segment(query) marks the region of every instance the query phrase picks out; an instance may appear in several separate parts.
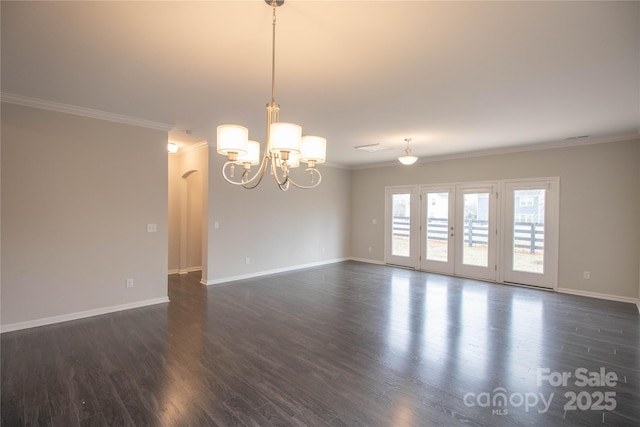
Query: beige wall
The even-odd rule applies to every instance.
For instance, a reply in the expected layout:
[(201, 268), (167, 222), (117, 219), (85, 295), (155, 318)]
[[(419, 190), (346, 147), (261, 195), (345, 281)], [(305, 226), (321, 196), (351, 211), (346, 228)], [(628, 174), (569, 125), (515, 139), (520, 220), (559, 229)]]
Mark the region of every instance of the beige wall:
[[(210, 158), (208, 218), (208, 271), (203, 272), (203, 281), (210, 283), (234, 277), (345, 258), (349, 257), (351, 195), (350, 190), (351, 171), (320, 165), (319, 169), (323, 175), (323, 181), (317, 189), (303, 190), (292, 188), (287, 192), (281, 192), (268, 172), (259, 187), (253, 190), (248, 190), (228, 184), (221, 175), (221, 168), (226, 158), (216, 153), (215, 149), (210, 149)], [(246, 264), (246, 257), (250, 257), (250, 264)], [(219, 228), (214, 228), (217, 221)]]
[[(1, 240), (2, 326), (111, 307), (136, 305), (167, 300), (167, 171), (166, 132), (66, 114), (2, 103), (2, 178), (2, 233)], [(147, 224), (158, 224), (158, 233), (147, 233)], [(126, 278), (134, 278), (134, 288), (126, 289)]]
[(207, 244), (206, 237), (203, 228), (206, 217), (205, 209), (206, 205), (206, 193), (204, 189), (208, 175), (208, 147), (204, 144), (194, 149), (184, 150), (169, 156), (169, 272), (172, 273), (192, 271), (201, 269), (203, 265), (203, 251)]
[(181, 228), (181, 204), (180, 198), (181, 194), (180, 190), (181, 180), (181, 156), (169, 154), (168, 157), (168, 267), (169, 273), (178, 273), (180, 266), (180, 258), (181, 242), (180, 238)]
[[(382, 262), (384, 258), (384, 186), (410, 184), (426, 184), (560, 176), (559, 287), (586, 292), (592, 292), (629, 298), (638, 298), (640, 246), (640, 177), (638, 170), (640, 155), (640, 141), (632, 141), (542, 150), (417, 164), (411, 167), (393, 166), (352, 171), (352, 257)], [(583, 279), (583, 270), (591, 271), (591, 280)]]
[[(175, 223), (169, 227), (168, 217), (181, 215), (174, 203), (180, 180), (169, 179), (194, 169), (202, 173), (202, 238), (203, 280), (207, 283), (351, 257), (383, 262), (384, 186), (439, 183), (560, 176), (560, 226), (559, 287), (637, 299), (640, 287), (640, 140), (432, 162), (408, 167), (384, 167), (351, 171), (320, 165), (324, 182), (316, 190), (280, 192), (268, 175), (258, 189), (250, 191), (228, 185), (219, 174), (224, 159), (208, 147), (167, 160), (165, 132), (2, 103), (1, 185), (1, 264), (2, 326), (113, 307), (163, 300), (167, 295), (167, 271), (181, 258), (174, 250), (176, 239)], [(146, 224), (158, 224), (158, 233), (147, 233)], [(134, 289), (125, 289), (125, 278), (135, 279)], [(582, 279), (582, 271), (591, 270), (591, 280)], [(591, 226), (591, 236), (582, 231)]]

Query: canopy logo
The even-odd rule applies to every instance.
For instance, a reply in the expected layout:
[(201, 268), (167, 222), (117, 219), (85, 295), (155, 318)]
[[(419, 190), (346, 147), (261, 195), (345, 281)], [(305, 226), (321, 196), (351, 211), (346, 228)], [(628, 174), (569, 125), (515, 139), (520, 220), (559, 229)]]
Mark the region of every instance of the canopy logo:
[[(616, 373), (602, 367), (596, 371), (590, 371), (586, 368), (578, 368), (572, 371), (552, 371), (548, 368), (537, 368), (536, 383), (537, 387), (550, 386), (554, 388), (565, 387), (574, 388), (562, 394), (565, 399), (563, 406), (564, 411), (572, 411), (576, 410), (611, 411), (617, 407), (616, 392), (602, 389), (617, 387), (618, 377)], [(523, 408), (525, 412), (536, 411), (541, 414), (548, 412), (556, 392), (547, 393), (535, 392), (508, 392), (504, 387), (497, 387), (492, 392), (466, 393), (463, 398), (464, 404), (468, 407), (475, 407), (490, 408), (493, 415), (508, 415), (511, 408)], [(584, 390), (575, 391), (575, 388), (588, 388)]]
[(547, 413), (553, 398), (554, 392), (546, 396), (542, 393), (529, 392), (525, 393), (515, 392), (509, 394), (505, 388), (499, 387), (490, 392), (474, 393), (466, 393), (463, 399), (466, 406), (471, 407), (475, 406), (487, 408), (492, 408), (492, 415), (507, 415), (510, 407), (524, 407), (525, 411), (535, 410), (539, 413)]

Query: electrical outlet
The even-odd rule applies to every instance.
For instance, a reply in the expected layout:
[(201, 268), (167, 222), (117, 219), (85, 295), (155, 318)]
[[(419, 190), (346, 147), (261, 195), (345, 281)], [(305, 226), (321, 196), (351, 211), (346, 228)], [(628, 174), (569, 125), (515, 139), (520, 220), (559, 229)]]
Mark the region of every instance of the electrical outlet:
[(368, 252), (371, 253), (372, 253), (372, 247), (368, 247)]
[(250, 261), (250, 257), (246, 257), (245, 260), (245, 264), (248, 265), (249, 265), (251, 260)]
[(133, 288), (134, 286), (134, 279), (132, 278), (127, 278), (126, 281), (126, 288)]
[(588, 271), (584, 271), (583, 274), (583, 278), (586, 279), (590, 279), (590, 272)]

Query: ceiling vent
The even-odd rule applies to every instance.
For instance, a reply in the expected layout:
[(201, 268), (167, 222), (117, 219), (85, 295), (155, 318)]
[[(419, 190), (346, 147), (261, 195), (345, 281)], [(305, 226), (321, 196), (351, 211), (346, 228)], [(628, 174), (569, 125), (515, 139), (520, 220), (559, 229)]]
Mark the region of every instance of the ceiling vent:
[(391, 149), (392, 148), (388, 147), (382, 145), (378, 143), (374, 143), (376, 144), (371, 144), (358, 146), (354, 147), (354, 148), (371, 153), (376, 152), (383, 151)]

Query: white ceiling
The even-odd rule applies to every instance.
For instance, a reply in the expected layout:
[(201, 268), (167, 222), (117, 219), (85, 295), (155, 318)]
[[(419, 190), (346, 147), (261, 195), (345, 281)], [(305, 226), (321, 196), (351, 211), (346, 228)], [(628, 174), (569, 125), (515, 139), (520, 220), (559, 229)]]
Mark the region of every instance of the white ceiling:
[[(304, 133), (327, 137), (329, 163), (351, 167), (393, 161), (404, 149), (404, 138), (411, 137), (413, 152), (424, 159), (476, 151), (559, 143), (570, 137), (588, 135), (584, 142), (638, 135), (640, 123), (640, 2), (526, 2), (316, 1), (288, 0), (278, 11), (276, 58), (276, 100), (281, 106), (280, 120), (301, 124)], [(262, 0), (197, 2), (13, 2), (1, 1), (2, 92), (123, 115), (171, 125), (170, 139), (180, 142), (215, 140), (216, 125), (229, 122), (249, 127), (250, 138), (264, 142), (266, 103), (270, 100), (271, 10)], [(353, 147), (377, 142), (391, 149), (370, 154)]]

